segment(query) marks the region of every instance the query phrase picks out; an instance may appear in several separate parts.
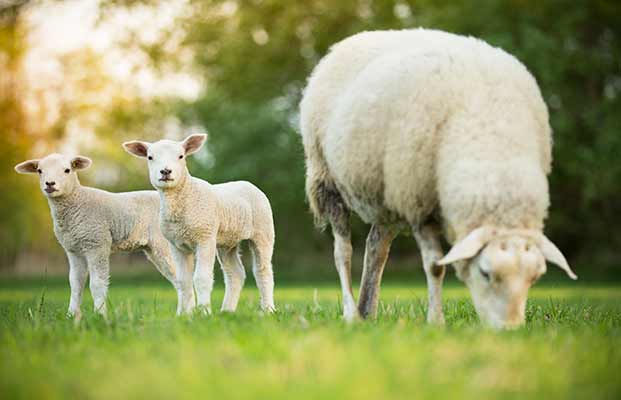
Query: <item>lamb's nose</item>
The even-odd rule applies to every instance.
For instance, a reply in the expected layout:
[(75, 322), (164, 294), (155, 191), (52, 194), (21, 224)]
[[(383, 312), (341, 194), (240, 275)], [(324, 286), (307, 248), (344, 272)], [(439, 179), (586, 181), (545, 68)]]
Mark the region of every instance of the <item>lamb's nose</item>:
[(172, 171), (170, 169), (166, 168), (161, 170), (160, 169), (160, 173), (163, 175), (170, 175)]
[(56, 185), (55, 184), (55, 182), (53, 181), (51, 182), (45, 182), (46, 185), (51, 187), (52, 186)]

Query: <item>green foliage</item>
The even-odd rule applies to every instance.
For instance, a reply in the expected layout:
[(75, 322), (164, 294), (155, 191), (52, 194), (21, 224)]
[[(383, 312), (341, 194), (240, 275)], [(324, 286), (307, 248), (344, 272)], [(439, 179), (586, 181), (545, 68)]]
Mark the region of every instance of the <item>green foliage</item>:
[[(0, 390), (5, 398), (93, 398), (256, 398), (285, 399), (350, 398), (360, 399), (447, 398), (471, 399), (490, 398), (618, 398), (621, 391), (618, 373), (621, 367), (621, 318), (619, 287), (534, 288), (527, 310), (528, 325), (516, 331), (494, 333), (478, 326), (474, 310), (463, 288), (448, 287), (445, 293), (446, 328), (435, 328), (425, 324), (425, 288), (418, 286), (385, 286), (377, 320), (346, 326), (340, 317), (338, 287), (281, 287), (276, 290), (278, 313), (272, 317), (258, 314), (258, 292), (247, 284), (237, 314), (174, 318), (176, 296), (172, 288), (162, 283), (112, 282), (108, 321), (92, 314), (90, 300), (82, 322), (78, 326), (64, 317), (69, 293), (65, 283), (0, 281)], [(218, 287), (213, 300), (219, 305), (224, 292)]]
[[(23, 132), (18, 105), (3, 90), (0, 123), (3, 151), (2, 164), (4, 172), (24, 156), (32, 142), (56, 143), (65, 133), (67, 118), (80, 117), (80, 113), (98, 114), (96, 132), (100, 146), (88, 150), (97, 168), (84, 174), (85, 180), (113, 190), (149, 188), (145, 167), (121, 152), (120, 141), (141, 137), (151, 141), (170, 134), (166, 129), (167, 118), (178, 118), (187, 125), (205, 127), (210, 134), (208, 142), (209, 155), (191, 163), (192, 173), (216, 183), (239, 178), (254, 182), (266, 192), (273, 204), (277, 234), (276, 263), (300, 265), (321, 253), (323, 260), (330, 260), (330, 238), (315, 231), (303, 195), (303, 156), (297, 129), (298, 105), (308, 74), (333, 43), (362, 30), (426, 27), (479, 37), (516, 55), (535, 75), (549, 108), (555, 143), (553, 172), (549, 180), (552, 202), (546, 232), (574, 263), (618, 277), (620, 238), (621, 193), (619, 189), (621, 142), (621, 3), (613, 0), (498, 0), (476, 1), (422, 0), (312, 0), (300, 2), (277, 0), (191, 0), (173, 28), (182, 32), (172, 31), (149, 44), (128, 42), (128, 49), (162, 73), (178, 70), (187, 54), (194, 54), (191, 70), (206, 81), (203, 96), (190, 104), (166, 98), (144, 100), (122, 91), (111, 107), (98, 111), (98, 102), (70, 104), (55, 131), (16, 139)], [(13, 190), (1, 192), (0, 230), (7, 259), (39, 242), (44, 201), (30, 200), (35, 188), (14, 177), (1, 185)], [(98, 77), (97, 58), (75, 55), (63, 65), (74, 75), (67, 84), (96, 96), (99, 85), (115, 85)], [(0, 58), (18, 62), (25, 45), (13, 31), (1, 31), (0, 50), (9, 56)], [(106, 0), (101, 3), (101, 20), (119, 7), (159, 7), (163, 0)], [(415, 246), (410, 238), (401, 239), (392, 247), (395, 255), (410, 255)], [(354, 238), (358, 247), (369, 228), (355, 221)], [(13, 30), (19, 9), (7, 14)], [(114, 179), (95, 179), (107, 174)], [(80, 74), (80, 66), (89, 73)], [(23, 207), (15, 206), (24, 199)]]
[[(302, 2), (264, 1), (238, 1), (234, 12), (224, 12), (232, 2), (214, 0), (193, 2), (193, 11), (185, 21), (188, 33), (184, 44), (196, 51), (197, 68), (203, 68), (209, 84), (204, 98), (183, 112), (209, 128), (213, 134), (215, 163), (208, 175), (217, 181), (234, 176), (262, 181), (279, 179), (270, 197), (277, 202), (276, 215), (284, 212), (289, 224), (297, 223), (301, 229), (290, 236), (283, 223), (277, 224), (277, 232), (285, 230), (287, 237), (310, 237), (308, 213), (300, 198), (303, 176), (299, 166), (300, 148), (292, 134), (291, 124), (306, 78), (320, 57), (328, 51), (330, 45), (356, 32), (375, 29), (398, 29), (424, 26), (479, 37), (516, 55), (535, 75), (548, 105), (555, 136), (554, 169), (550, 178), (552, 202), (547, 232), (573, 261), (584, 259), (599, 266), (618, 265), (621, 231), (615, 223), (621, 214), (621, 193), (619, 189), (621, 141), (621, 36), (621, 4), (615, 1), (559, 0), (542, 2), (519, 0), (462, 1), (341, 1), (315, 0)], [(224, 115), (231, 115), (227, 127), (236, 130), (235, 139), (228, 142), (229, 128), (223, 127), (226, 137), (218, 138), (217, 121)], [(252, 164), (257, 171), (271, 170), (270, 177), (248, 170), (236, 175), (228, 172)], [(227, 141), (227, 157), (219, 154), (219, 141)], [(273, 131), (264, 131), (264, 122), (274, 120)], [(272, 146), (278, 139), (287, 137), (287, 146)], [(277, 198), (290, 190), (296, 191), (287, 200)], [(412, 248), (401, 241), (396, 250)], [(364, 237), (364, 228), (357, 228), (356, 234)], [(288, 151), (279, 157), (275, 152)], [(285, 105), (279, 109), (273, 103)], [(214, 103), (220, 107), (204, 106)]]

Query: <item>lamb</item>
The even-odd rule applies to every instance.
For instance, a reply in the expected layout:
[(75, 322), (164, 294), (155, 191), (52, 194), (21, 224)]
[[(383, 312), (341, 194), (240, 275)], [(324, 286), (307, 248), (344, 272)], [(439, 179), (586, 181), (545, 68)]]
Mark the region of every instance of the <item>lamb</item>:
[[(551, 133), (547, 109), (535, 80), (523, 65), (511, 55), (480, 40), (435, 30), (415, 30), (363, 32), (337, 43), (313, 71), (301, 102), (301, 130), (306, 162), (306, 194), (318, 225), (331, 224), (334, 240), (334, 259), (341, 282), (345, 319), (350, 321), (360, 317), (376, 317), (380, 282), (392, 240), (404, 228), (410, 228), (420, 249), (428, 285), (429, 308), (427, 318), (431, 323), (443, 323), (441, 289), (446, 264), (453, 264), (458, 277), (468, 286), (479, 317), (487, 324), (499, 328), (519, 326), (523, 323), (528, 289), (546, 270), (545, 259), (558, 265), (572, 278), (577, 279), (559, 250), (542, 232), (549, 203), (547, 176), (551, 168)], [(357, 309), (351, 289), (351, 245), (349, 219), (351, 210), (372, 226), (367, 238), (362, 279)], [(453, 247), (444, 258), (440, 239), (441, 232)]]
[(206, 313), (211, 313), (211, 293), (213, 285), (213, 266), (216, 255), (224, 274), (225, 284), (225, 294), (221, 310), (227, 312), (235, 312), (245, 278), (245, 271), (239, 255), (241, 242), (248, 239), (254, 261), (253, 272), (260, 294), (261, 308), (268, 313), (274, 311), (272, 258), (275, 235), (271, 207), (268, 199), (260, 189), (248, 182), (241, 181), (213, 184), (191, 176), (186, 166), (186, 157), (198, 151), (206, 140), (207, 134), (193, 134), (181, 142), (166, 140), (150, 143), (139, 141), (132, 141), (122, 144), (126, 151), (135, 156), (148, 159), (150, 181), (160, 194), (160, 226), (165, 237), (170, 241), (178, 268), (177, 283), (182, 292), (182, 311), (191, 312), (195, 306), (192, 283), (196, 291), (198, 308)]
[(139, 191), (123, 193), (113, 193), (80, 185), (77, 172), (88, 168), (92, 163), (90, 159), (82, 156), (70, 157), (59, 154), (51, 154), (41, 159), (29, 160), (16, 165), (15, 170), (20, 174), (39, 174), (40, 187), (48, 202), (53, 220), (54, 230), (57, 239), (65, 251), (68, 258), (70, 270), (69, 277), (71, 292), (68, 315), (80, 320), (82, 296), (87, 276), (90, 276), (89, 286), (94, 300), (95, 311), (106, 316), (106, 302), (109, 279), (109, 254), (119, 251), (142, 250), (165, 278), (175, 285), (175, 269), (169, 244), (160, 231), (158, 223), (159, 199), (156, 191)]

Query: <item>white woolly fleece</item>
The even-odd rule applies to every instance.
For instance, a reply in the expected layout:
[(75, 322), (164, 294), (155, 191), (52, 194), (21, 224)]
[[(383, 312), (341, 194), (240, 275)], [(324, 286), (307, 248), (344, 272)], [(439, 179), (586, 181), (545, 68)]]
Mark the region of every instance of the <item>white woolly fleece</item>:
[(350, 208), (368, 223), (406, 222), (413, 226), (421, 225), (437, 208), (441, 212), (449, 240), (455, 242), (469, 233), (473, 228), (486, 224), (510, 228), (542, 229), (549, 202), (547, 179), (551, 162), (551, 134), (547, 109), (535, 80), (523, 65), (511, 55), (480, 40), (433, 30), (417, 30), (364, 32), (337, 43), (315, 69), (309, 80), (301, 105), (301, 128), (307, 164), (307, 192), (313, 212), (322, 220), (313, 194), (321, 182), (329, 182), (336, 186)]

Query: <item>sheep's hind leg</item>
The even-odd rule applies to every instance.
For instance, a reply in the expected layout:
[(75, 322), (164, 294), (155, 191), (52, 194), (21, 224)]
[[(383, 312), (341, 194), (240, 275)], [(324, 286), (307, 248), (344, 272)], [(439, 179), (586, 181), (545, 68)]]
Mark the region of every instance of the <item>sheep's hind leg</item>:
[(224, 312), (233, 312), (236, 310), (245, 278), (245, 270), (241, 261), (239, 253), (239, 246), (228, 249), (218, 248), (218, 259), (223, 272), (225, 284), (225, 293), (221, 309)]
[(334, 260), (341, 284), (343, 308), (343, 317), (345, 321), (352, 322), (359, 319), (359, 315), (355, 300), (353, 295), (351, 279), (351, 261), (352, 255), (351, 232), (349, 220), (349, 211), (339, 196), (331, 196), (325, 206), (327, 215), (331, 226), (334, 239)]
[(259, 290), (261, 299), (261, 309), (269, 313), (275, 311), (274, 299), (273, 295), (274, 287), (273, 269), (272, 265), (273, 245), (273, 239), (265, 238), (261, 239), (257, 238), (250, 241), (250, 245), (253, 256), (253, 272), (257, 286)]
[(146, 256), (156, 267), (159, 272), (170, 282), (171, 282), (177, 293), (178, 300), (177, 307), (177, 314), (180, 314), (182, 310), (182, 294), (176, 278), (177, 273), (169, 243), (164, 241), (157, 241), (144, 250)]
[(383, 271), (388, 257), (391, 244), (397, 233), (397, 230), (391, 227), (379, 225), (373, 225), (367, 237), (364, 260), (364, 266), (360, 289), (358, 309), (363, 318), (375, 318), (377, 311), (380, 287)]
[(425, 225), (421, 227), (413, 229), (413, 234), (419, 247), (427, 280), (428, 290), (428, 302), (429, 300), (427, 319), (429, 323), (444, 324), (444, 317), (442, 309), (442, 298), (441, 293), (443, 280), (445, 273), (445, 267), (437, 265), (435, 262), (443, 257), (442, 249), (437, 230), (433, 225)]

